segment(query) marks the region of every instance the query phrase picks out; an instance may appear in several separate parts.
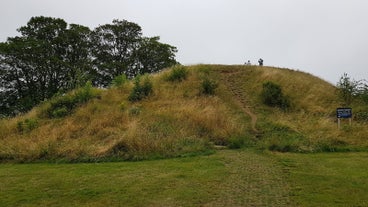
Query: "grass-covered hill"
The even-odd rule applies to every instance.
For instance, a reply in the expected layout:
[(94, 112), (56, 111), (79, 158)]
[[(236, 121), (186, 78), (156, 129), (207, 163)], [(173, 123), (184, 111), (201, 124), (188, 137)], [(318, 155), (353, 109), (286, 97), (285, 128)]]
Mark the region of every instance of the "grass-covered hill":
[[(110, 89), (97, 89), (86, 86), (67, 94), (61, 95), (40, 105), (27, 114), (10, 119), (0, 120), (0, 162), (63, 161), (71, 162), (86, 161), (123, 160), (134, 160), (173, 157), (212, 153), (220, 146), (226, 146), (231, 148), (248, 147), (267, 150), (302, 152), (337, 151), (359, 151), (368, 149), (368, 140), (366, 136), (368, 128), (364, 123), (353, 121), (351, 126), (344, 121), (340, 130), (337, 129), (335, 110), (340, 106), (338, 97), (334, 86), (312, 75), (297, 71), (269, 67), (247, 66), (199, 65), (186, 67), (177, 66), (154, 75), (141, 77), (139, 88), (135, 81), (118, 81)], [(291, 104), (286, 110), (275, 107), (266, 106), (262, 101), (262, 90), (264, 82), (271, 82), (279, 85)], [(145, 88), (153, 89), (147, 92)], [(142, 95), (148, 95), (139, 100)]]

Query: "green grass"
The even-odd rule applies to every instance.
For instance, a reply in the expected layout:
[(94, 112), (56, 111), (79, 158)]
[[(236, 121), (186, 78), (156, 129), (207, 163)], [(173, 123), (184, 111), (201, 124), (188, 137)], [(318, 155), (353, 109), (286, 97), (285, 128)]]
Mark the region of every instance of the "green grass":
[[(245, 151), (230, 151), (226, 150), (210, 156), (205, 156), (175, 159), (151, 161), (89, 164), (2, 164), (0, 170), (0, 206), (201, 206), (205, 205), (212, 206), (239, 206), (247, 203), (260, 204), (266, 204), (272, 202), (274, 195), (286, 194), (285, 191), (279, 191), (280, 181), (275, 173), (270, 173), (270, 169), (279, 169), (271, 167), (276, 164), (266, 157)], [(285, 203), (282, 195), (278, 199)], [(259, 173), (263, 172), (261, 178)]]
[(292, 185), (291, 194), (298, 206), (368, 206), (368, 199), (367, 195), (368, 191), (368, 153), (318, 153), (316, 154), (278, 154), (282, 164), (285, 166), (285, 170), (289, 175), (289, 181)]
[(150, 161), (132, 162), (72, 164), (0, 164), (0, 206), (367, 206), (368, 200), (366, 194), (368, 190), (368, 153), (331, 153), (315, 154), (263, 153), (250, 150), (222, 150), (213, 155)]
[(216, 186), (217, 179), (225, 174), (221, 162), (215, 159), (205, 157), (201, 158), (179, 159), (155, 161), (113, 163), (93, 164), (36, 164), (14, 165), (2, 165), (0, 172), (0, 206), (183, 206), (189, 206), (193, 204), (200, 204), (207, 201), (210, 196), (207, 190)]
[[(187, 67), (187, 77), (180, 82), (168, 82), (165, 78), (170, 70), (152, 76), (154, 94), (137, 103), (128, 102), (128, 97), (133, 87), (132, 81), (104, 91), (97, 98), (73, 108), (64, 118), (52, 119), (38, 115), (51, 103), (43, 105), (22, 116), (0, 120), (0, 162), (13, 164), (0, 164), (0, 206), (289, 206), (368, 206), (368, 154), (367, 123), (355, 121), (352, 126), (344, 126), (341, 131), (337, 129), (334, 111), (339, 105), (333, 86), (313, 76), (296, 71), (274, 68), (250, 66), (213, 66), (200, 65)], [(272, 81), (280, 85), (291, 101), (291, 108), (286, 111), (263, 105), (260, 98), (262, 82)], [(204, 76), (219, 84), (213, 96), (201, 96), (201, 81)], [(125, 162), (64, 164), (68, 162), (92, 162), (99, 161), (135, 160), (147, 160), (139, 162)], [(222, 150), (210, 155), (214, 151), (215, 145), (226, 145), (231, 148), (243, 148), (239, 150)], [(270, 151), (295, 152), (307, 152), (310, 154), (276, 153)], [(347, 153), (318, 153), (317, 152), (338, 151)], [(175, 157), (181, 158), (162, 160), (157, 159)], [(36, 164), (14, 164), (22, 162)]]

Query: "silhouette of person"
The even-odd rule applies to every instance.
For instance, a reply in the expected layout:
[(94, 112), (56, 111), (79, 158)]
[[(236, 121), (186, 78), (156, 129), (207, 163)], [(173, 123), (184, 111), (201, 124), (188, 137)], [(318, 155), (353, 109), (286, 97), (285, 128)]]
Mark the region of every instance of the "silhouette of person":
[(258, 60), (259, 66), (263, 66), (263, 59), (261, 58)]

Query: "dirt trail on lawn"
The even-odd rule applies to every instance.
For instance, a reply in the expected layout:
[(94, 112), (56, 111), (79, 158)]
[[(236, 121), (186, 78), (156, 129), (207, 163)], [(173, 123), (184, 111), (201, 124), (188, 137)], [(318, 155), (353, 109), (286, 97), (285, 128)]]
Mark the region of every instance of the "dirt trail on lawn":
[(221, 191), (218, 199), (204, 206), (263, 206), (271, 207), (294, 206), (290, 199), (289, 187), (285, 179), (285, 174), (279, 163), (268, 155), (265, 155), (250, 151), (229, 151), (225, 150), (219, 153), (224, 159), (225, 166), (228, 170), (228, 177), (222, 182)]

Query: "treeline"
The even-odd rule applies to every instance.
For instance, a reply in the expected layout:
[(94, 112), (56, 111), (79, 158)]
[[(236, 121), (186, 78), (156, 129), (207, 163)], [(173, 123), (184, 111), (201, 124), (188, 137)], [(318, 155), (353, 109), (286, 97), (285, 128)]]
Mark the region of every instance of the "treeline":
[(143, 37), (140, 25), (124, 20), (113, 20), (112, 24), (101, 25), (92, 30), (85, 26), (74, 24), (69, 24), (62, 19), (41, 16), (31, 18), (27, 25), (18, 29), (20, 36), (8, 38), (6, 42), (0, 43), (0, 116), (7, 116), (27, 111), (42, 101), (50, 98), (56, 94), (68, 91), (84, 85), (90, 80), (94, 86), (107, 87), (116, 76), (123, 75), (132, 78), (139, 74), (155, 72), (178, 63), (175, 58), (176, 47), (159, 42), (159, 37)]

